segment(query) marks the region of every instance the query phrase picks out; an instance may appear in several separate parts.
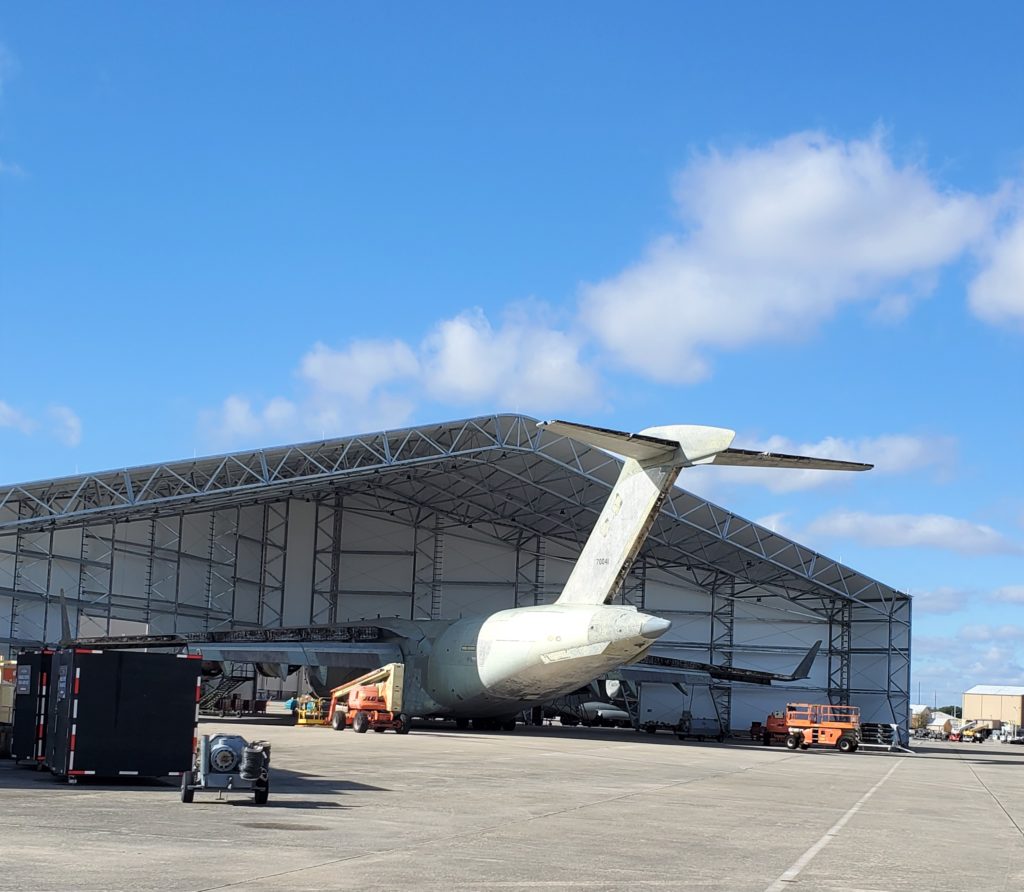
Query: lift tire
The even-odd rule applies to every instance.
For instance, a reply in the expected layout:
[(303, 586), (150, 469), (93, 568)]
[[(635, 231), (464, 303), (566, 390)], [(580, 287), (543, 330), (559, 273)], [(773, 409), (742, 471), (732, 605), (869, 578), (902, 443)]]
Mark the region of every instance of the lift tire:
[(771, 741), (771, 737), (769, 733), (765, 733), (762, 737), (762, 745), (769, 746)]
[(808, 750), (810, 746), (811, 745), (805, 742), (800, 743), (800, 749), (804, 750)]
[(366, 732), (369, 727), (369, 717), (364, 711), (357, 711), (354, 716), (352, 722), (352, 727), (355, 732), (361, 734)]
[(717, 742), (721, 743), (724, 742), (725, 738), (725, 734), (723, 733), (719, 733), (716, 738)]
[(344, 730), (346, 726), (344, 713), (336, 710), (331, 719), (331, 727), (338, 732)]
[(410, 719), (404, 714), (400, 714), (398, 718), (398, 725), (395, 729), (397, 734), (408, 734), (410, 729)]
[(465, 718), (457, 718), (455, 721), (456, 729), (461, 731), (468, 730), (470, 726), (470, 720)]
[(844, 753), (851, 753), (856, 751), (856, 741), (849, 737), (843, 736), (837, 741), (837, 748)]
[(789, 734), (786, 739), (785, 744), (788, 749), (795, 750), (801, 746), (802, 740), (802, 735), (793, 734)]
[(194, 799), (194, 790), (190, 788), (193, 781), (193, 775), (191, 771), (186, 771), (182, 773), (181, 788), (181, 801), (184, 803), (192, 803)]
[(261, 786), (254, 787), (254, 803), (261, 806), (267, 803), (269, 796), (269, 779)]
[(500, 730), (506, 732), (514, 732), (516, 729), (516, 722), (515, 718), (509, 719), (501, 720), (500, 725)]

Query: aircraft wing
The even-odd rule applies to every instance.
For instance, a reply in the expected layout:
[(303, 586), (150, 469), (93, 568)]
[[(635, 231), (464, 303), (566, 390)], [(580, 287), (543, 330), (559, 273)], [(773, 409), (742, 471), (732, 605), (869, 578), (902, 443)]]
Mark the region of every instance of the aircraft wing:
[(425, 636), (423, 624), (416, 621), (388, 618), (320, 626), (236, 629), (175, 635), (112, 636), (100, 638), (81, 638), (74, 642), (76, 646), (98, 649), (120, 649), (174, 647), (202, 656), (204, 660), (242, 662), (286, 666), (339, 666), (369, 669), (405, 659), (404, 650)]
[(784, 674), (746, 668), (732, 667), (649, 654), (640, 660), (617, 670), (623, 680), (689, 684), (706, 683), (706, 678), (702, 677), (695, 681), (693, 676), (696, 672), (715, 680), (736, 681), (768, 686), (774, 682), (789, 682), (801, 680), (808, 677), (815, 658), (822, 644), (820, 640), (812, 646), (792, 673)]
[(398, 642), (393, 640), (374, 642), (312, 642), (308, 643), (269, 641), (265, 643), (251, 642), (196, 642), (187, 645), (189, 653), (200, 654), (204, 660), (214, 661), (249, 662), (259, 664), (273, 664), (295, 666), (316, 666), (372, 669), (393, 662), (403, 662), (405, 657)]

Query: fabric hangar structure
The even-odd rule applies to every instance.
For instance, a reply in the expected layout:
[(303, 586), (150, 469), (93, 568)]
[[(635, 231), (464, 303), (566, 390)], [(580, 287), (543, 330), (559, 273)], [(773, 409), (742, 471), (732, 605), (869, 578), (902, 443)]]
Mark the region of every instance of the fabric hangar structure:
[[(536, 420), (522, 415), (494, 415), (361, 435), (0, 487), (0, 653), (55, 643), (61, 637), (60, 592), (64, 595), (76, 635), (167, 634), (322, 625), (370, 618), (445, 619), (555, 601), (621, 469), (620, 458), (536, 427)], [(823, 642), (808, 680), (774, 687), (717, 681), (707, 686), (725, 727), (743, 728), (790, 701), (848, 703), (859, 706), (863, 721), (908, 725), (911, 597), (676, 486), (671, 492), (615, 600), (671, 620), (672, 628), (654, 650), (667, 656), (787, 673), (815, 641)]]

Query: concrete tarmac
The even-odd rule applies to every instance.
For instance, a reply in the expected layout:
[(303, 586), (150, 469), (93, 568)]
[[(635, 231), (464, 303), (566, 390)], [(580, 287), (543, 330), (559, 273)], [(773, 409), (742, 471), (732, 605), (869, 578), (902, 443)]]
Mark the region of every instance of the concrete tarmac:
[(171, 783), (57, 783), (47, 774), (0, 760), (0, 890), (328, 890), (688, 890), (987, 890), (1024, 890), (1024, 747), (998, 744), (922, 744), (913, 755), (789, 750), (744, 742), (679, 742), (671, 735), (552, 726), (489, 734), (457, 731), (451, 726), (416, 727), (407, 737), (224, 719), (203, 719), (199, 733), (229, 732), (273, 743), (270, 803), (258, 808), (250, 795), (197, 792), (193, 804), (183, 804)]

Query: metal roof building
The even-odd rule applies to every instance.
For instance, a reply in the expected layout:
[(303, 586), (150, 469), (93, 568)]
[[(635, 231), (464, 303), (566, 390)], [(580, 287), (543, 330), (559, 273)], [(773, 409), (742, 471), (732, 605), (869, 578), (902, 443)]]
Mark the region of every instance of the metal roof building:
[[(382, 616), (442, 619), (555, 600), (601, 509), (621, 464), (615, 456), (537, 428), (534, 419), (517, 415), (496, 415), (337, 439), (0, 487), (0, 653), (59, 639), (59, 592), (64, 590), (78, 634), (107, 634), (119, 624), (152, 634), (329, 623)], [(824, 641), (809, 681), (782, 691), (738, 684), (714, 686), (713, 697), (733, 727), (740, 727), (788, 699), (828, 698), (861, 706), (864, 721), (908, 722), (911, 604), (909, 596), (677, 487), (671, 492), (618, 598), (674, 621), (658, 648), (661, 652), (728, 665), (788, 672), (814, 640)]]

